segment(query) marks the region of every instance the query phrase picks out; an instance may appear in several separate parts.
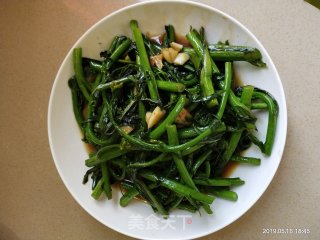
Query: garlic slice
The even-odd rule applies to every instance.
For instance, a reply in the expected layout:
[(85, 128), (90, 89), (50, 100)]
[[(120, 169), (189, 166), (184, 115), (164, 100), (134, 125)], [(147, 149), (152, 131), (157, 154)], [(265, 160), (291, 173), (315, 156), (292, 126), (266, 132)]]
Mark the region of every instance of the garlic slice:
[(145, 118), (147, 125), (149, 121), (152, 114), (152, 112), (146, 112), (146, 114)]
[(127, 134), (131, 133), (133, 130), (133, 128), (131, 126), (127, 125), (123, 126), (121, 126), (121, 129)]
[(151, 56), (150, 59), (150, 63), (153, 67), (155, 65), (158, 69), (162, 69), (163, 65), (162, 59), (163, 61), (163, 56), (162, 54), (158, 54), (158, 55)]
[(189, 111), (185, 108), (183, 108), (178, 115), (175, 120), (175, 123), (179, 125), (180, 126), (190, 126), (192, 123), (193, 118)]
[(161, 109), (159, 106), (157, 106), (150, 115), (148, 111), (146, 114), (146, 120), (148, 128), (149, 129), (156, 125), (165, 115), (166, 111)]
[(176, 65), (182, 65), (186, 63), (190, 58), (190, 56), (186, 53), (179, 53), (176, 58), (175, 58), (173, 63)]
[(178, 51), (172, 48), (163, 48), (162, 50), (162, 54), (165, 60), (170, 63), (172, 64), (173, 63), (175, 59), (178, 54)]
[(180, 44), (175, 42), (171, 42), (170, 45), (172, 48), (179, 52), (182, 50), (183, 46), (183, 45)]

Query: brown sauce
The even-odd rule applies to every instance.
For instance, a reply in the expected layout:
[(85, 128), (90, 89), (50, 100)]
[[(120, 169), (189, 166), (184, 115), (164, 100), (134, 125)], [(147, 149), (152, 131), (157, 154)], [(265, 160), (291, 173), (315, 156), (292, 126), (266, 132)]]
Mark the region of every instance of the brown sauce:
[(87, 143), (84, 143), (85, 149), (88, 154), (90, 154), (96, 152), (96, 148), (91, 144)]
[(88, 105), (87, 104), (83, 107), (82, 112), (82, 118), (85, 119), (86, 119), (88, 110)]
[[(84, 146), (87, 153), (90, 154), (96, 151), (96, 149), (93, 145), (88, 143), (84, 143)], [(86, 119), (87, 115), (88, 107), (88, 105), (85, 105), (82, 110), (82, 115), (83, 119)]]
[(242, 80), (240, 78), (237, 72), (233, 71), (233, 79), (234, 87), (242, 86), (244, 85)]
[(224, 169), (222, 173), (222, 176), (225, 177), (230, 177), (232, 174), (236, 169), (239, 165), (239, 163), (237, 162), (229, 161), (225, 168)]
[(175, 33), (175, 42), (176, 42), (186, 47), (190, 47), (191, 46), (189, 42), (185, 36), (183, 35), (182, 35)]

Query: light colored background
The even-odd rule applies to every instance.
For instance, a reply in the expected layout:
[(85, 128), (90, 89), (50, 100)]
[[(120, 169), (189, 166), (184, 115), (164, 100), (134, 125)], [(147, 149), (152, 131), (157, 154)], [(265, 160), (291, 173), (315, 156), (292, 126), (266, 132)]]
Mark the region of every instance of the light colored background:
[[(54, 165), (49, 148), (47, 134), (47, 109), (50, 91), (56, 73), (66, 53), (78, 38), (95, 22), (113, 11), (136, 2), (131, 0), (120, 0), (72, 1), (19, 1), (7, 0), (0, 3), (0, 160), (0, 240), (48, 239), (132, 239), (109, 229), (92, 218), (78, 205), (65, 188)], [(320, 194), (320, 146), (319, 148), (320, 124), (320, 10), (300, 0), (274, 0), (270, 1), (254, 0), (214, 0), (212, 1), (200, 1), (224, 11), (237, 19), (253, 32), (267, 49), (277, 67), (283, 82), (287, 100), (289, 120), (287, 142), (281, 165), (272, 183), (260, 200), (239, 220), (222, 230), (201, 239), (320, 239), (320, 212), (319, 208)], [(262, 228), (309, 228), (311, 234), (262, 234)]]

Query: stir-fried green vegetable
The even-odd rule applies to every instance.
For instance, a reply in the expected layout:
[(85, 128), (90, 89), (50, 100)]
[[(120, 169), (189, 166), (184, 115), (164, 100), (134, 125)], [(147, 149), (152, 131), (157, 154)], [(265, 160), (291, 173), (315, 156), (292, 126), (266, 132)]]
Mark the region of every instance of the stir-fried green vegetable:
[[(148, 37), (140, 31), (137, 21), (131, 20), (130, 25), (133, 35), (132, 39), (126, 36), (116, 36), (107, 50), (100, 53), (101, 60), (82, 57), (82, 48), (74, 48), (73, 57), (75, 74), (69, 81), (72, 97), (74, 115), (83, 135), (83, 140), (94, 147), (94, 151), (90, 152), (85, 164), (89, 168), (82, 181), (86, 183), (90, 175), (92, 179), (92, 197), (98, 199), (104, 192), (108, 199), (112, 198), (112, 184), (119, 183), (124, 193), (119, 204), (125, 208), (135, 197), (144, 198), (156, 212), (166, 217), (173, 208), (183, 209), (194, 212), (202, 207), (208, 214), (212, 213), (210, 206), (215, 196), (236, 202), (238, 195), (231, 188), (246, 183), (242, 179), (225, 177), (223, 172), (230, 161), (260, 166), (260, 158), (241, 156), (242, 151), (248, 148), (254, 142), (264, 154), (270, 155), (276, 132), (278, 109), (277, 101), (268, 92), (249, 86), (235, 86), (233, 79), (233, 61), (246, 61), (259, 67), (264, 67), (261, 54), (258, 49), (244, 46), (232, 46), (227, 43), (208, 44), (205, 40), (204, 28), (198, 30), (192, 29), (186, 35), (190, 45), (185, 46), (176, 41), (175, 32), (173, 25), (165, 26), (163, 35), (157, 39)], [(267, 111), (269, 116), (265, 142), (260, 140), (256, 136), (255, 116), (254, 111)]]

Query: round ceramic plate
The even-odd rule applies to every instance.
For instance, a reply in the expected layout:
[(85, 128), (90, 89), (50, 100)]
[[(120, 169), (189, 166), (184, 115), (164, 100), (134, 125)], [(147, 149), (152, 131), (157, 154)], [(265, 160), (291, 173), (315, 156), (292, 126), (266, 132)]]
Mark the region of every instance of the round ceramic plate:
[[(235, 19), (216, 9), (192, 2), (172, 1), (153, 1), (141, 3), (121, 9), (102, 19), (88, 30), (74, 45), (65, 58), (57, 74), (51, 93), (48, 112), (48, 129), (50, 146), (57, 169), (66, 187), (79, 204), (91, 215), (105, 225), (121, 233), (141, 239), (189, 239), (203, 236), (219, 230), (233, 222), (246, 212), (261, 196), (270, 183), (279, 165), (285, 144), (287, 125), (286, 103), (282, 84), (276, 69), (270, 57), (264, 47), (250, 31)], [(91, 184), (82, 185), (83, 175), (87, 169), (83, 163), (88, 155), (81, 139), (81, 134), (73, 115), (71, 98), (71, 94), (67, 84), (68, 79), (73, 76), (72, 51), (73, 47), (82, 47), (84, 57), (99, 58), (99, 53), (106, 49), (113, 37), (120, 34), (131, 36), (129, 22), (132, 18), (138, 20), (142, 32), (162, 33), (166, 24), (173, 24), (177, 33), (186, 34), (191, 26), (195, 28), (205, 27), (207, 40), (210, 44), (227, 40), (234, 45), (246, 45), (259, 48), (268, 67), (261, 69), (244, 62), (234, 63), (235, 71), (244, 84), (250, 84), (270, 92), (279, 103), (279, 117), (273, 152), (269, 158), (265, 156), (254, 146), (247, 151), (245, 155), (262, 158), (262, 164), (258, 167), (241, 165), (232, 173), (232, 177), (240, 177), (246, 181), (245, 185), (235, 188), (239, 197), (237, 202), (216, 199), (212, 205), (213, 215), (208, 215), (203, 212), (191, 214), (187, 212), (178, 210), (172, 212), (170, 218), (165, 220), (153, 213), (151, 207), (141, 202), (136, 201), (125, 208), (120, 207), (119, 200), (121, 194), (118, 189), (113, 189), (113, 198), (109, 201), (103, 198), (96, 202), (91, 196)], [(267, 125), (267, 115), (261, 114), (257, 123), (260, 139), (264, 139)]]

